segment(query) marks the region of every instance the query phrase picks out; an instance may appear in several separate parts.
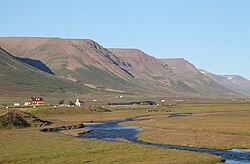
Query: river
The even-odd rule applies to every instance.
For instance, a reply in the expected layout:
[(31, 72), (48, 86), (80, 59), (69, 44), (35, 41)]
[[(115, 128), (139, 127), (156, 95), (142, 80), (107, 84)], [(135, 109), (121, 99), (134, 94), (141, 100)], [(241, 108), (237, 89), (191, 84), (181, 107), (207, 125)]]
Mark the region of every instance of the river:
[(142, 130), (140, 129), (135, 127), (118, 125), (121, 123), (126, 122), (133, 121), (132, 117), (129, 119), (123, 120), (107, 121), (102, 123), (92, 124), (84, 124), (85, 128), (92, 129), (92, 131), (88, 133), (81, 136), (82, 138), (95, 139), (112, 141), (116, 141), (117, 138), (124, 139), (134, 143), (136, 143), (148, 146), (158, 147), (172, 149), (183, 150), (190, 151), (207, 153), (220, 156), (224, 158), (226, 160), (225, 164), (249, 164), (250, 162), (250, 154), (249, 152), (245, 152), (240, 149), (224, 150), (219, 150), (203, 148), (202, 148), (179, 146), (160, 144), (156, 144), (142, 141), (137, 138), (137, 134)]

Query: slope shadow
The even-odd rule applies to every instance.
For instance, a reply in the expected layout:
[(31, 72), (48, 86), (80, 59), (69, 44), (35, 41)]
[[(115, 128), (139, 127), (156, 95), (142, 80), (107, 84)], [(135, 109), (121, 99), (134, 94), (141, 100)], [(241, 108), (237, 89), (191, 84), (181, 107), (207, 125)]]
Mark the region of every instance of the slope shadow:
[(32, 59), (28, 58), (20, 58), (16, 57), (16, 59), (31, 66), (36, 68), (44, 72), (54, 75), (54, 74), (51, 69), (44, 64), (44, 63), (39, 60)]

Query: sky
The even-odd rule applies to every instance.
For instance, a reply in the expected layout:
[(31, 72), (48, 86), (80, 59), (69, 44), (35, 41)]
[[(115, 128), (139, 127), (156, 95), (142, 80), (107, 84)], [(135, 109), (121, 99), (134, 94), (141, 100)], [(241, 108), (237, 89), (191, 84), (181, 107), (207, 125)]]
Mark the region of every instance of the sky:
[(140, 49), (146, 53), (157, 58), (184, 58), (199, 68), (218, 74), (239, 74), (250, 79), (250, 0), (104, 0), (21, 0), (2, 0), (0, 14), (1, 21), (0, 32), (1, 37), (17, 36), (22, 37), (50, 37), (92, 39), (107, 48), (135, 48)]

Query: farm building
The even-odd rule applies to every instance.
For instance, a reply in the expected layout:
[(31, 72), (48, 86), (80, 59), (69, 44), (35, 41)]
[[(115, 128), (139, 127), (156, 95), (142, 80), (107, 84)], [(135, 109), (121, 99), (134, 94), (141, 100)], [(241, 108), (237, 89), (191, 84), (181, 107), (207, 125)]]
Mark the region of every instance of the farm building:
[(140, 105), (157, 105), (157, 103), (152, 101), (142, 101), (141, 100)]
[(31, 97), (31, 98), (28, 103), (28, 105), (43, 105), (44, 103), (44, 99), (41, 97)]
[(156, 102), (150, 101), (142, 101), (138, 102), (131, 102), (125, 103), (127, 102), (121, 103), (108, 103), (109, 106), (128, 106), (143, 105), (157, 105)]

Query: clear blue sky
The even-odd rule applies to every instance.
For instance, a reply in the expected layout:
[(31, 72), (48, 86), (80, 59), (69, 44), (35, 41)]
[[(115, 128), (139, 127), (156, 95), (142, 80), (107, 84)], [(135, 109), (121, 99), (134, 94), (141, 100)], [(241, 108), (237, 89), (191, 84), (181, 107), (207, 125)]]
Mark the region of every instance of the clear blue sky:
[(180, 57), (186, 59), (198, 67), (219, 74), (238, 74), (250, 78), (250, 0), (66, 0), (6, 0), (1, 2), (0, 18), (1, 16), (0, 36), (38, 36), (51, 37), (74, 38), (89, 38), (96, 41), (105, 47), (138, 48), (155, 57), (160, 58)]

